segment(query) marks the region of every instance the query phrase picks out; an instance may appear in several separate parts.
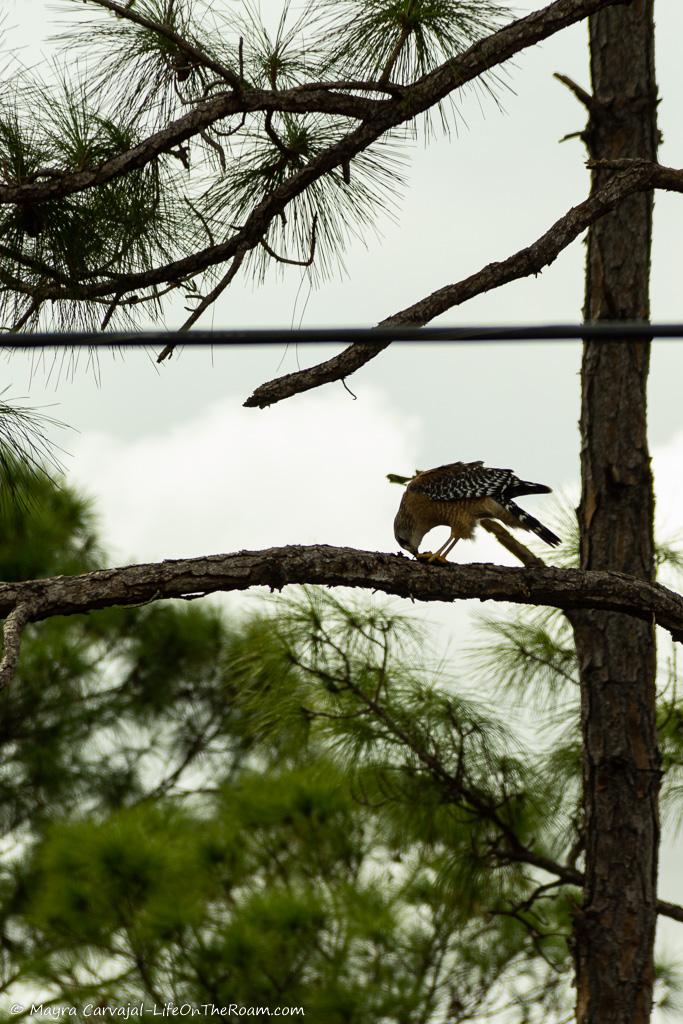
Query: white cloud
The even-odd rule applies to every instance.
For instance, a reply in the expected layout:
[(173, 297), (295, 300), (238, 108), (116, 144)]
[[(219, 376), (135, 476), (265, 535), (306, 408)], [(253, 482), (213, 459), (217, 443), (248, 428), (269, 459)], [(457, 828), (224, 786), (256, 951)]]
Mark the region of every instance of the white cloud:
[[(391, 525), (402, 491), (386, 482), (386, 472), (410, 472), (415, 468), (418, 451), (427, 448), (419, 415), (403, 415), (380, 394), (368, 389), (357, 403), (341, 393), (320, 392), (261, 412), (241, 407), (238, 396), (228, 396), (170, 430), (152, 431), (132, 441), (97, 431), (77, 438), (69, 476), (96, 499), (104, 537), (114, 564), (133, 560), (150, 561), (288, 544), (329, 543), (373, 550), (396, 551)], [(657, 498), (658, 536), (670, 538), (681, 530), (683, 432), (653, 453)], [(463, 542), (454, 548), (453, 561), (516, 564), (491, 536), (480, 530), (474, 542)], [(480, 603), (462, 604), (413, 606), (414, 611), (462, 638), (469, 622), (466, 608), (475, 613)], [(529, 509), (552, 527), (552, 499), (525, 499)], [(579, 488), (575, 480), (563, 488), (562, 500), (575, 500)], [(434, 547), (446, 531), (427, 536), (424, 547)], [(505, 612), (504, 606), (488, 605), (485, 610)]]
[(401, 492), (386, 481), (386, 472), (410, 472), (415, 463), (420, 420), (392, 412), (380, 396), (365, 392), (362, 401), (354, 402), (347, 396), (315, 395), (261, 412), (242, 408), (235, 397), (210, 405), (202, 414), (160, 434), (153, 432), (130, 442), (99, 432), (80, 437), (73, 448), (70, 478), (98, 500), (104, 535), (115, 559), (155, 560), (293, 543), (327, 543), (383, 550), (395, 550), (392, 522)]
[(657, 535), (660, 540), (672, 540), (683, 531), (683, 432), (678, 432), (666, 444), (656, 448), (653, 454), (653, 468), (656, 498), (656, 517)]
[[(172, 558), (291, 543), (329, 543), (388, 551), (396, 550), (391, 526), (401, 491), (386, 482), (386, 472), (410, 472), (415, 467), (423, 423), (417, 415), (406, 416), (391, 408), (381, 395), (366, 391), (358, 402), (325, 392), (260, 413), (240, 407), (236, 398), (227, 398), (169, 431), (153, 432), (130, 442), (103, 433), (83, 435), (76, 443), (70, 477), (97, 500), (104, 536), (115, 562)], [(434, 625), (433, 639), (437, 649), (451, 648), (447, 661), (457, 667), (459, 651), (472, 641), (472, 618), (483, 609), (506, 615), (506, 606), (474, 603), (405, 604), (406, 611)], [(681, 529), (683, 432), (654, 452), (659, 535), (667, 538)], [(681, 901), (678, 843), (667, 829), (660, 872), (662, 897)], [(490, 535), (480, 531), (476, 542), (456, 545), (456, 561), (492, 561), (515, 564)], [(679, 926), (660, 918), (657, 943), (675, 957), (681, 953)], [(232, 610), (245, 609), (245, 595), (237, 594), (220, 598)], [(552, 504), (529, 499), (528, 505), (542, 520)], [(574, 480), (563, 489), (563, 496), (574, 502), (579, 488)]]
[[(382, 395), (365, 388), (361, 399), (354, 402), (346, 394), (318, 393), (261, 412), (241, 407), (238, 396), (228, 396), (170, 430), (153, 430), (134, 441), (99, 431), (81, 435), (73, 446), (69, 477), (96, 500), (104, 540), (114, 564), (194, 556), (287, 544), (326, 543), (380, 551), (398, 551), (393, 535), (393, 520), (402, 491), (386, 481), (387, 472), (409, 473), (416, 468), (418, 450), (426, 448), (421, 418), (394, 410)], [(405, 610), (435, 626), (434, 643), (442, 649), (447, 643), (459, 647), (470, 641), (471, 617), (483, 609), (479, 602), (415, 604), (405, 601)], [(457, 544), (452, 557), (455, 562), (492, 562), (518, 564), (492, 537), (480, 529), (476, 541)], [(444, 527), (426, 537), (423, 547), (432, 549), (448, 535)], [(221, 598), (232, 610), (244, 606), (244, 594)], [(504, 605), (487, 605), (486, 610), (504, 613)]]

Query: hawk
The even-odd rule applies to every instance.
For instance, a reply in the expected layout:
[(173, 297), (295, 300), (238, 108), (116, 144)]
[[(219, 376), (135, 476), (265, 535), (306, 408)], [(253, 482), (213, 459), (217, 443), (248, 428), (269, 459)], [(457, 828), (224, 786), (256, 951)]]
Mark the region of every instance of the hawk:
[[(471, 539), (479, 519), (497, 519), (507, 526), (533, 532), (549, 545), (556, 546), (561, 540), (532, 516), (516, 505), (513, 499), (521, 495), (551, 492), (551, 488), (545, 485), (521, 480), (509, 469), (485, 467), (481, 461), (466, 463), (458, 462), (417, 473), (409, 482), (403, 495), (394, 523), (394, 533), (399, 545), (419, 558), (446, 562), (446, 556), (460, 539)], [(450, 537), (435, 554), (418, 552), (420, 543), (427, 532), (439, 525), (450, 526)]]

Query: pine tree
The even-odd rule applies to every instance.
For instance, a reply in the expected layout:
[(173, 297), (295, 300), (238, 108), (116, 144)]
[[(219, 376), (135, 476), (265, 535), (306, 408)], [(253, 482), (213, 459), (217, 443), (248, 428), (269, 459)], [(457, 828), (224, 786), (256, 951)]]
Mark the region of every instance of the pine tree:
[[(287, 6), (273, 34), (250, 3), (241, 12), (197, 0), (63, 0), (68, 52), (82, 59), (46, 81), (26, 71), (8, 81), (0, 110), (0, 315), (11, 332), (49, 324), (103, 328), (134, 323), (141, 309), (162, 316), (167, 296), (182, 293), (189, 305), (188, 330), (243, 271), (261, 280), (269, 268), (296, 263), (319, 279), (339, 265), (348, 233), (367, 231), (379, 212), (388, 212), (401, 185), (404, 137), (454, 126), (453, 96), (470, 83), (495, 95), (497, 70), (507, 59), (569, 25), (590, 18), (592, 93), (559, 75), (589, 111), (584, 138), (592, 161), (592, 193), (525, 249), (432, 293), (382, 322), (419, 326), (479, 293), (539, 271), (589, 228), (586, 318), (647, 321), (652, 198), (655, 187), (683, 191), (683, 171), (658, 166), (653, 0), (559, 0), (517, 22), (491, 0), (314, 0), (293, 20)], [(652, 950), (657, 912), (683, 920), (683, 910), (656, 901), (659, 773), (653, 620), (682, 638), (680, 598), (654, 584), (653, 503), (644, 407), (650, 345), (646, 335), (631, 347), (586, 343), (582, 379), (581, 571), (550, 576), (527, 551), (523, 578), (491, 574), (450, 586), (359, 552), (341, 553), (334, 573), (329, 551), (279, 552), (277, 565), (265, 555), (250, 580), (280, 587), (289, 580), (373, 586), (372, 578), (394, 593), (434, 597), (492, 596), (563, 607), (574, 631), (582, 695), (583, 808), (570, 843), (549, 771), (530, 754), (514, 759), (497, 723), (457, 700), (452, 706), (415, 676), (392, 705), (370, 654), (388, 647), (362, 617), (339, 642), (340, 623), (360, 614), (310, 597), (307, 612), (280, 611), (273, 658), (298, 692), (302, 679), (316, 679), (328, 696), (302, 715), (317, 737), (322, 716), (337, 731), (325, 758), (354, 753), (353, 785), (381, 806), (384, 829), (391, 805), (413, 808), (414, 842), (441, 886), (449, 872), (423, 849), (440, 849), (436, 808), (446, 807), (447, 849), (466, 861), (457, 815), (464, 815), (472, 864), (467, 885), (486, 876), (486, 890), (504, 901), (485, 913), (515, 921), (509, 934), (482, 924), (485, 942), (495, 933), (502, 959), (483, 980), (484, 968), (473, 971), (488, 999), (512, 963), (508, 938), (523, 933), (521, 960), (560, 969), (545, 940), (566, 935), (572, 885), (583, 888), (583, 905), (572, 916), (579, 1024), (641, 1024), (649, 1018), (653, 979)], [(279, 721), (303, 725), (260, 691), (253, 710), (235, 692), (218, 735), (210, 735), (223, 678), (204, 672), (206, 653), (224, 649), (223, 623), (196, 612), (107, 610), (71, 622), (67, 641), (52, 617), (75, 606), (34, 607), (35, 589), (9, 590), (1, 680), (12, 676), (23, 629), (30, 641), (22, 659), (35, 658), (23, 690), (7, 692), (7, 721), (26, 724), (37, 707), (34, 741), (10, 747), (24, 786), (8, 800), (13, 829), (32, 821), (42, 838), (34, 870), (50, 874), (48, 817), (77, 805), (89, 813), (121, 812), (121, 827), (137, 828), (132, 809), (152, 798), (144, 788), (155, 759), (174, 755), (155, 796), (168, 796), (218, 748), (244, 771), (274, 746), (288, 750), (297, 731), (278, 738)], [(352, 347), (326, 362), (261, 386), (245, 404), (261, 407), (332, 380), (343, 380), (387, 345)], [(13, 457), (22, 446), (44, 486), (31, 415), (6, 404), (0, 408), (0, 468), (16, 496), (30, 487)], [(570, 673), (568, 639), (529, 623), (511, 627), (508, 642), (546, 645), (548, 686)], [(548, 900), (551, 931), (532, 923), (534, 870), (550, 872), (563, 894)], [(72, 704), (77, 698), (110, 715), (97, 755)], [(160, 595), (129, 572), (122, 590), (75, 602), (78, 611), (125, 603), (131, 578), (142, 600)], [(554, 1013), (559, 984), (532, 982), (518, 995), (523, 1016), (533, 990), (540, 1013)], [(99, 662), (108, 664), (111, 641), (125, 677), (103, 696), (99, 691)], [(675, 765), (675, 700), (659, 717), (664, 751)], [(149, 952), (132, 950), (134, 969), (149, 993)], [(474, 1007), (452, 991), (449, 1014), (467, 1014)], [(443, 959), (455, 977), (458, 951), (449, 948)], [(271, 717), (252, 736), (249, 725), (269, 708)], [(189, 661), (174, 648), (180, 636), (190, 647)], [(203, 690), (198, 704), (184, 672)], [(353, 639), (364, 635), (368, 650), (355, 651)], [(425, 832), (416, 827), (430, 806)], [(434, 1006), (444, 992), (433, 982)]]

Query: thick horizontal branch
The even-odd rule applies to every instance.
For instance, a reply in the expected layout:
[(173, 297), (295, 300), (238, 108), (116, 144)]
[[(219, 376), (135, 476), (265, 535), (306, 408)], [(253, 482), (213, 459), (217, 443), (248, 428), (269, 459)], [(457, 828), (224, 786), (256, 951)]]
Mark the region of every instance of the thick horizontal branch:
[(18, 583), (0, 583), (0, 616), (7, 617), (19, 603), (30, 609), (31, 622), (53, 616), (77, 614), (109, 606), (134, 604), (164, 598), (177, 598), (263, 586), (279, 589), (290, 584), (315, 584), (361, 588), (424, 601), (450, 601), (468, 599), (503, 601), (528, 605), (545, 605), (564, 609), (587, 608), (618, 612), (655, 622), (679, 641), (683, 640), (683, 597), (660, 585), (618, 573), (539, 567), (510, 568), (487, 564), (431, 566), (397, 555), (322, 545), (291, 546), (112, 568), (72, 577), (58, 577)]
[[(559, 254), (593, 223), (613, 209), (626, 197), (636, 192), (656, 187), (683, 192), (683, 171), (641, 161), (619, 161), (614, 177), (582, 203), (572, 208), (533, 243), (502, 261), (489, 263), (479, 271), (460, 281), (443, 287), (382, 321), (380, 327), (415, 325), (421, 326), (450, 309), (478, 295), (492, 290), (512, 281), (538, 273), (553, 263)], [(353, 344), (332, 358), (308, 368), (277, 378), (258, 387), (246, 401), (245, 406), (262, 408), (327, 383), (344, 379), (381, 353), (391, 342), (384, 341), (375, 345)]]
[[(170, 598), (189, 598), (224, 591), (244, 590), (257, 585), (278, 589), (290, 584), (316, 584), (364, 588), (425, 601), (451, 601), (459, 599), (495, 600), (534, 605), (545, 604), (564, 609), (595, 608), (622, 612), (657, 622), (677, 640), (683, 641), (683, 598), (661, 586), (617, 573), (559, 569), (533, 564), (521, 569), (485, 564), (432, 566), (396, 555), (319, 545), (305, 547), (292, 546), (119, 567), (73, 576), (14, 583), (0, 583), (0, 616), (6, 618), (4, 673), (7, 677), (17, 660), (21, 630), (25, 623), (62, 615), (82, 614), (105, 607), (143, 603)], [(508, 831), (508, 858), (534, 865), (571, 885), (583, 885), (583, 874), (522, 844)], [(683, 922), (683, 907), (659, 900), (658, 913)]]

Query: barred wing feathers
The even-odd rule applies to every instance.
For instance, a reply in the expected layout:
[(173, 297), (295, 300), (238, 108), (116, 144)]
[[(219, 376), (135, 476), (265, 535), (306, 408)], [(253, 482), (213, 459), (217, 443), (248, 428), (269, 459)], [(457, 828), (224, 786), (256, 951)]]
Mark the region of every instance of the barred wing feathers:
[(521, 527), (534, 533), (551, 546), (557, 546), (561, 540), (532, 516), (516, 505), (512, 498), (520, 495), (551, 492), (551, 488), (545, 485), (521, 480), (509, 469), (485, 467), (482, 460), (468, 463), (459, 462), (442, 466), (416, 475), (408, 485), (408, 490), (420, 492), (435, 502), (473, 501), (492, 497)]

